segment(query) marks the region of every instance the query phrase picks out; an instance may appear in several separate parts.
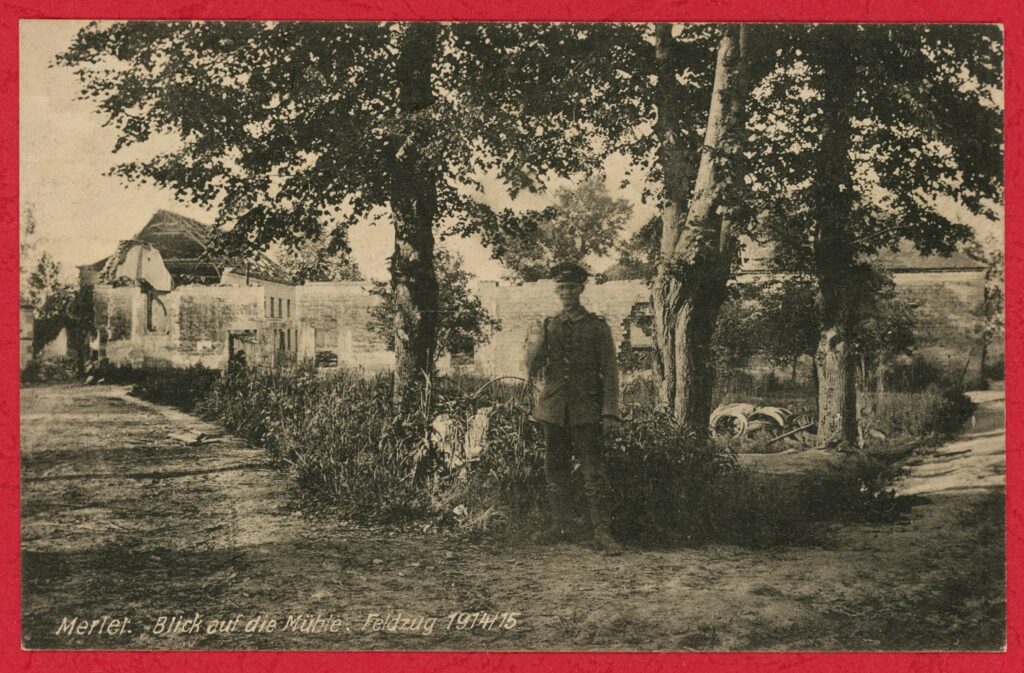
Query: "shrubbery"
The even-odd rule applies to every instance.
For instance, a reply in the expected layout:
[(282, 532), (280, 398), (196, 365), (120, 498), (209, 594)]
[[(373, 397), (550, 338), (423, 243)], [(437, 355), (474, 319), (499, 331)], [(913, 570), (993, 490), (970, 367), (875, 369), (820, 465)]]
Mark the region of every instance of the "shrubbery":
[[(367, 380), (344, 370), (325, 378), (311, 370), (281, 371), (241, 369), (218, 379), (200, 411), (220, 419), (230, 429), (267, 448), (314, 497), (339, 506), (352, 517), (379, 522), (420, 521), (467, 531), (517, 537), (541, 522), (544, 490), (542, 437), (524, 410), (522, 389), (503, 384), (480, 388), (477, 380), (441, 379), (433, 392), (446, 429), (442, 442), (426, 408), (407, 419), (395, 416), (390, 400), (391, 383), (388, 374)], [(608, 440), (606, 450), (613, 495), (613, 526), (620, 537), (645, 544), (714, 541), (761, 545), (807, 540), (815, 522), (831, 516), (863, 516), (881, 489), (871, 474), (854, 471), (787, 479), (764, 476), (741, 467), (732, 455), (678, 430), (668, 418), (645, 407), (631, 407), (628, 418)], [(488, 418), (481, 451), (471, 459), (459, 454), (473, 417), (484, 407)], [(582, 483), (574, 490), (580, 500)], [(576, 512), (586, 512), (580, 501)], [(585, 515), (578, 518), (585, 529)]]
[[(541, 524), (545, 512), (542, 436), (527, 414), (523, 384), (464, 377), (442, 377), (433, 382), (434, 407), (401, 417), (392, 406), (390, 373), (370, 378), (342, 369), (325, 376), (311, 367), (288, 370), (241, 368), (224, 373), (197, 366), (184, 369), (103, 365), (90, 371), (94, 378), (133, 386), (133, 393), (147, 400), (168, 404), (218, 420), (230, 430), (267, 449), (314, 500), (340, 507), (349, 517), (380, 523), (414, 522), (518, 539)], [(624, 390), (626, 420), (606, 440), (606, 456), (612, 488), (613, 529), (621, 539), (641, 544), (690, 544), (713, 541), (759, 546), (813, 540), (817, 523), (828, 520), (891, 517), (896, 511), (889, 484), (897, 473), (872, 462), (853, 462), (841, 470), (795, 475), (767, 475), (739, 465), (733, 452), (680, 431), (669, 417), (652, 409), (653, 386), (639, 378)], [(944, 436), (956, 432), (974, 408), (964, 395), (933, 388), (921, 393), (891, 393), (863, 396), (868, 426), (894, 436)], [(581, 470), (575, 470), (576, 519), (582, 532), (587, 528)], [(482, 415), (487, 417), (476, 455), (464, 456), (465, 439)]]
[(220, 378), (220, 371), (198, 365), (185, 368), (149, 368), (136, 371), (136, 375), (133, 381), (132, 394), (155, 403), (171, 405), (188, 412), (193, 411), (209, 394), (215, 383)]
[(132, 386), (131, 394), (151, 402), (173, 406), (188, 412), (194, 411), (202, 400), (208, 396), (220, 375), (220, 371), (199, 365), (182, 368), (163, 366), (152, 366), (114, 365), (106, 361), (91, 365), (86, 372), (89, 383), (102, 383)]
[(426, 470), (432, 459), (424, 433), (423, 419), (402, 418), (393, 413), (390, 376), (382, 375), (367, 380), (344, 369), (329, 377), (318, 377), (313, 369), (275, 370), (243, 368), (228, 373), (218, 380), (199, 411), (222, 421), (227, 428), (268, 449), (272, 457), (291, 470), (296, 479), (312, 494), (330, 502), (342, 505), (351, 515), (368, 520), (391, 521), (421, 518), (430, 512), (431, 497), (437, 478)]
[(76, 359), (70, 356), (37, 360), (31, 360), (21, 372), (21, 384), (69, 382), (75, 380), (78, 376), (78, 367)]
[(944, 388), (934, 385), (920, 392), (895, 392), (862, 394), (858, 400), (862, 415), (862, 427), (866, 430), (877, 430), (889, 437), (921, 438), (932, 441), (940, 441), (957, 434), (974, 413), (975, 405), (959, 388)]

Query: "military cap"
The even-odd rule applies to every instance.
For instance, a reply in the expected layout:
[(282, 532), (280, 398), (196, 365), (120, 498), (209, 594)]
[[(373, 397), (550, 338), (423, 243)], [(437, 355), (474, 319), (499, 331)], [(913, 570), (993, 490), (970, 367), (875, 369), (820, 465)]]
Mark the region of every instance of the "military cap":
[(550, 277), (557, 282), (566, 283), (570, 282), (575, 283), (585, 283), (589, 275), (586, 269), (577, 264), (570, 262), (563, 262), (553, 266), (550, 271)]

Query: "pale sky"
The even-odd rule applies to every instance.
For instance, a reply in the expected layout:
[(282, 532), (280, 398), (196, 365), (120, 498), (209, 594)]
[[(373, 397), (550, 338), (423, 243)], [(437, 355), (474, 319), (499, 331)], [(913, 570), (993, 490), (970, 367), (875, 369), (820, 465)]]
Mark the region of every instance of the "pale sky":
[[(65, 48), (85, 21), (20, 21), (20, 203), (31, 203), (37, 219), (37, 247), (50, 253), (72, 274), (76, 265), (92, 263), (112, 253), (118, 241), (132, 237), (159, 208), (174, 211), (206, 223), (213, 222), (213, 214), (190, 203), (178, 202), (171, 192), (152, 186), (123, 183), (120, 179), (103, 174), (121, 159), (112, 153), (117, 131), (102, 126), (104, 121), (90, 102), (78, 100), (79, 82), (69, 69), (50, 66), (54, 56)], [(355, 260), (366, 276), (387, 278), (386, 258), (393, 251), (393, 234), (388, 226), (356, 225), (349, 236)], [(633, 205), (633, 217), (625, 232), (627, 236), (656, 213), (652, 204), (640, 202), (641, 185), (635, 183), (623, 190), (618, 186), (624, 176), (625, 162), (620, 156), (606, 163), (607, 183), (612, 195), (628, 199)], [(444, 244), (464, 257), (467, 270), (483, 279), (496, 280), (506, 273), (477, 239), (450, 239)], [(547, 206), (554, 188), (568, 181), (558, 181), (543, 195), (523, 195), (513, 203), (500, 196), (487, 199), (492, 207), (534, 208)], [(987, 234), (1002, 238), (1002, 223), (981, 220), (961, 211), (960, 215)], [(612, 259), (594, 260), (595, 271), (611, 265)]]

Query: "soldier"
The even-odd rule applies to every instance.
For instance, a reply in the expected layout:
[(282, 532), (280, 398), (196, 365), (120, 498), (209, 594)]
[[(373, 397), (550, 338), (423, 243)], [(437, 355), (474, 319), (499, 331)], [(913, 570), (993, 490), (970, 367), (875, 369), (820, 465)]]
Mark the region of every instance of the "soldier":
[(562, 306), (561, 312), (535, 325), (529, 335), (526, 348), (526, 364), (533, 391), (533, 418), (541, 424), (546, 442), (545, 469), (551, 525), (542, 537), (546, 542), (564, 539), (567, 527), (570, 468), (573, 453), (581, 463), (594, 533), (595, 548), (617, 554), (622, 548), (611, 535), (609, 506), (610, 488), (603, 457), (602, 430), (612, 429), (619, 421), (618, 396), (618, 373), (615, 349), (610, 328), (604, 318), (591, 313), (581, 306), (580, 299), (588, 274), (582, 267), (571, 263), (555, 265), (551, 271)]

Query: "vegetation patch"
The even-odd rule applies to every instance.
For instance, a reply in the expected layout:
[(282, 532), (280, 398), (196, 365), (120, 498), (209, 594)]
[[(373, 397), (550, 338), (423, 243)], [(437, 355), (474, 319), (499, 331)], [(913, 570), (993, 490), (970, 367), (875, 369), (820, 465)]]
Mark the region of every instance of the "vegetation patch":
[[(415, 522), (468, 534), (517, 539), (542, 523), (544, 515), (543, 439), (525, 411), (521, 385), (487, 385), (473, 378), (438, 379), (432, 392), (436, 406), (405, 417), (396, 414), (391, 399), (391, 377), (385, 373), (367, 380), (345, 369), (326, 378), (310, 369), (283, 371), (240, 369), (218, 378), (198, 411), (221, 421), (231, 430), (264, 447), (317, 501), (336, 505), (354, 519), (379, 523)], [(817, 523), (834, 518), (870, 518), (885, 511), (876, 505), (893, 475), (862, 467), (829, 474), (782, 478), (765, 475), (739, 465), (734, 454), (679, 429), (668, 416), (647, 407), (632, 406), (618, 430), (606, 437), (606, 457), (613, 493), (613, 526), (620, 537), (637, 544), (687, 544), (716, 541), (756, 546), (812, 541)], [(577, 522), (581, 536), (589, 527), (582, 498), (582, 471), (574, 470)]]

